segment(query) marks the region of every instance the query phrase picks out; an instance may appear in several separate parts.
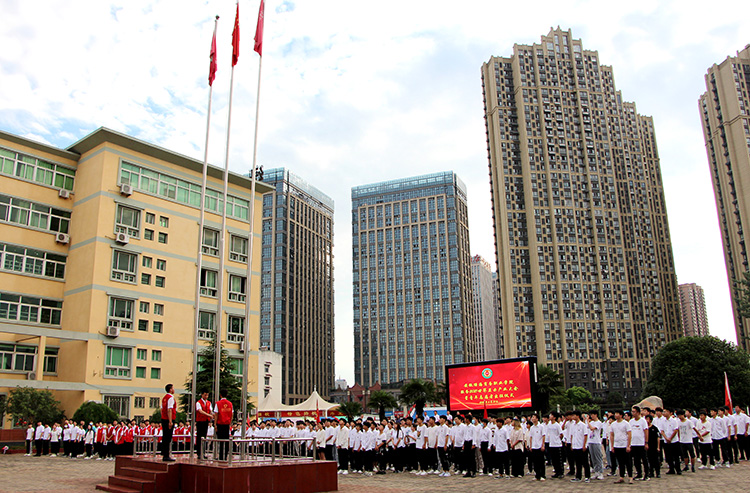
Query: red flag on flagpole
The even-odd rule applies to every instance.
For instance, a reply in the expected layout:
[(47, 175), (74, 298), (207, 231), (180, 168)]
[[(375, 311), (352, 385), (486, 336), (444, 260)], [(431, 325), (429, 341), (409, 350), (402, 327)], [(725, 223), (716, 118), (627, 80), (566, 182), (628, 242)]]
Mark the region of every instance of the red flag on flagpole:
[(320, 414), (318, 401), (316, 399), (316, 422), (320, 422)]
[(232, 56), (232, 66), (236, 66), (239, 56), (240, 35), (239, 16), (239, 2), (237, 2), (236, 15), (234, 27), (232, 35), (232, 45), (233, 49)]
[(211, 44), (210, 55), (210, 63), (208, 80), (209, 82), (209, 86), (212, 86), (212, 84), (215, 79), (215, 75), (217, 71), (217, 64), (216, 33), (216, 23)]
[(260, 4), (257, 24), (256, 29), (254, 49), (261, 57), (262, 55), (263, 36), (264, 20), (264, 0), (261, 0)]
[(725, 372), (724, 371), (725, 383), (725, 406), (726, 406), (730, 408), (730, 410), (733, 409), (732, 403), (731, 394), (728, 381), (727, 373)]

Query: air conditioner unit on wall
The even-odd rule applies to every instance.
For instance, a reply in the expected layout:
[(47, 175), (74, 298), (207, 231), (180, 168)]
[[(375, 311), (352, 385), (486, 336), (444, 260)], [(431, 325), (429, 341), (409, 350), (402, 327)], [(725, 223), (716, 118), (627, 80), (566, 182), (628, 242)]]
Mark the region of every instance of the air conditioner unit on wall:
[(26, 376), (27, 376), (27, 380), (36, 380), (36, 372), (28, 372)]
[(115, 241), (119, 244), (124, 245), (129, 243), (129, 237), (127, 233), (119, 232), (117, 233), (116, 234)]
[(118, 337), (120, 334), (120, 328), (116, 326), (108, 326), (107, 329), (106, 335), (109, 337)]
[(70, 197), (70, 193), (68, 190), (64, 189), (60, 189), (58, 193), (60, 198), (67, 199), (71, 198)]
[(120, 193), (123, 195), (128, 196), (132, 195), (133, 191), (133, 189), (131, 185), (127, 184), (121, 184), (120, 187)]
[(66, 244), (70, 243), (70, 237), (68, 234), (64, 233), (57, 233), (56, 236), (55, 240), (57, 243)]

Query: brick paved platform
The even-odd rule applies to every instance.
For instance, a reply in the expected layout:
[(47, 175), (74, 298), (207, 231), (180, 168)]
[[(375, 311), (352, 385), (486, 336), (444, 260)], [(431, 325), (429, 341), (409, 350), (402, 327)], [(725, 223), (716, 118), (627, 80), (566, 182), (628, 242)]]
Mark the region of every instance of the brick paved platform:
[[(594, 481), (590, 484), (571, 483), (567, 480), (548, 480), (541, 484), (529, 478), (505, 480), (484, 477), (468, 478), (457, 476), (446, 478), (431, 476), (418, 477), (408, 473), (379, 475), (365, 477), (358, 474), (338, 476), (340, 492), (392, 493), (430, 491), (471, 492), (490, 491), (539, 492), (543, 490), (551, 492), (566, 491), (579, 493), (584, 490), (609, 492), (631, 490), (662, 492), (683, 492), (690, 491), (713, 492), (746, 492), (750, 483), (750, 462), (743, 462), (729, 469), (700, 470), (695, 473), (685, 473), (681, 476), (664, 476), (660, 479), (632, 485), (613, 484), (614, 478), (607, 478), (603, 481)], [(94, 491), (96, 484), (105, 483), (109, 475), (114, 474), (114, 462), (77, 459), (43, 457), (39, 458), (14, 455), (0, 455), (0, 493), (48, 492), (53, 493)]]

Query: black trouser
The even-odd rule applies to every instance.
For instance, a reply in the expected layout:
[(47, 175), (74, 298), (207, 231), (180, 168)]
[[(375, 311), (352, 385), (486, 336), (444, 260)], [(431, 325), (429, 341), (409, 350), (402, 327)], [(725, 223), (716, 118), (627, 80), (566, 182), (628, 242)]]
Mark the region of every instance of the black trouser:
[(332, 444), (327, 444), (326, 443), (324, 452), (326, 460), (331, 461), (333, 460), (333, 453), (334, 445)]
[(338, 448), (339, 470), (348, 470), (349, 458), (348, 449), (343, 447)]
[(36, 456), (40, 456), (42, 455), (43, 443), (42, 445), (43, 440), (41, 439), (35, 439), (35, 442)]
[[(216, 428), (216, 435), (217, 439), (222, 440), (228, 440), (230, 435), (230, 424), (217, 424), (215, 428)], [(218, 456), (220, 461), (226, 459), (228, 455), (229, 451), (229, 442), (219, 442), (218, 446), (219, 446)]]
[(60, 447), (60, 442), (58, 441), (54, 442), (51, 442), (51, 453), (55, 455), (56, 455), (59, 453)]
[(710, 459), (710, 465), (714, 466), (715, 464), (714, 457), (712, 453), (712, 445), (711, 441), (706, 443), (700, 443), (699, 448), (701, 456), (701, 459), (703, 466), (708, 467)]
[(648, 460), (646, 456), (645, 446), (641, 445), (639, 446), (631, 446), (631, 455), (637, 477), (649, 477), (649, 473)]
[(206, 439), (209, 421), (196, 421), (196, 447), (198, 451), (199, 458), (202, 458), (201, 451), (201, 447), (202, 441), (205, 437)]
[(560, 477), (564, 476), (564, 472), (562, 452), (562, 447), (549, 447), (548, 451), (551, 464), (552, 464), (554, 475)]
[(739, 462), (739, 449), (737, 440), (734, 434), (729, 441), (730, 448), (729, 446), (731, 460), (734, 464)]
[(93, 444), (85, 444), (85, 447), (86, 457), (91, 457), (93, 449)]
[(441, 466), (444, 472), (448, 472), (450, 469), (450, 462), (448, 459), (448, 452), (445, 447), (438, 447), (438, 455)]
[(572, 452), (572, 447), (569, 443), (566, 447), (565, 454), (565, 458), (567, 462), (569, 467), (569, 471), (570, 475), (573, 475), (575, 471), (575, 462), (574, 455)]
[(575, 474), (577, 479), (582, 479), (582, 476), (590, 480), (590, 467), (588, 457), (588, 448), (583, 448), (581, 449), (571, 449), (572, 454), (575, 468)]
[[(378, 466), (379, 472), (385, 473), (387, 466), (387, 459), (386, 448), (384, 444), (377, 450)], [(355, 468), (353, 463), (353, 468)]]
[(474, 474), (476, 473), (476, 461), (475, 454), (472, 441), (465, 441), (463, 449), (464, 467), (467, 473)]
[(615, 454), (619, 468), (619, 476), (624, 479), (626, 472), (628, 477), (632, 478), (632, 466), (630, 454), (627, 452), (627, 448), (615, 448)]
[(495, 452), (495, 458), (498, 469), (498, 474), (503, 475), (510, 476), (510, 451), (505, 451), (503, 452)]
[(407, 471), (410, 471), (418, 469), (420, 456), (421, 452), (417, 450), (415, 443), (411, 443), (405, 447), (407, 454), (405, 458), (405, 462), (404, 466)]
[(26, 442), (26, 453), (30, 455), (33, 453), (33, 440), (29, 439), (27, 439)]
[[(534, 470), (536, 479), (546, 478), (545, 456), (545, 452), (540, 448), (538, 449), (531, 449), (531, 461), (533, 465)], [(588, 469), (588, 463), (587, 465), (587, 471)]]
[(480, 442), (480, 447), (483, 464), (482, 472), (487, 475), (491, 470), (489, 447), (489, 442)]
[(720, 440), (721, 449), (721, 453), (723, 462), (731, 464), (732, 460), (731, 451), (731, 447), (728, 438), (724, 438)]
[(747, 437), (743, 434), (737, 434), (737, 442), (739, 453), (739, 459), (745, 460), (750, 458), (747, 454)]
[(161, 454), (165, 459), (170, 457), (172, 438), (173, 438), (173, 428), (170, 424), (169, 420), (162, 419), (162, 447)]
[(512, 465), (511, 470), (511, 475), (514, 477), (519, 477), (524, 475), (524, 469), (523, 465), (524, 455), (524, 450), (515, 449), (511, 451), (511, 461)]
[(670, 471), (674, 471), (676, 473), (681, 474), (681, 457), (680, 446), (679, 442), (666, 443), (667, 460)]
[(48, 455), (49, 453), (49, 448), (50, 440), (47, 440), (43, 439), (42, 442), (42, 454), (44, 455)]

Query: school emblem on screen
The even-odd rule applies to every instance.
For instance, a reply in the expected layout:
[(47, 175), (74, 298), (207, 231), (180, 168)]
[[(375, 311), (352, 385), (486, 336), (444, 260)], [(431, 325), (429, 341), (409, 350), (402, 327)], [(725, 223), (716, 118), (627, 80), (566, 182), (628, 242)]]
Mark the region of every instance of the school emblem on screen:
[(486, 368), (482, 371), (481, 375), (482, 373), (483, 378), (488, 379), (492, 377), (493, 375), (493, 373), (491, 369), (490, 368)]

